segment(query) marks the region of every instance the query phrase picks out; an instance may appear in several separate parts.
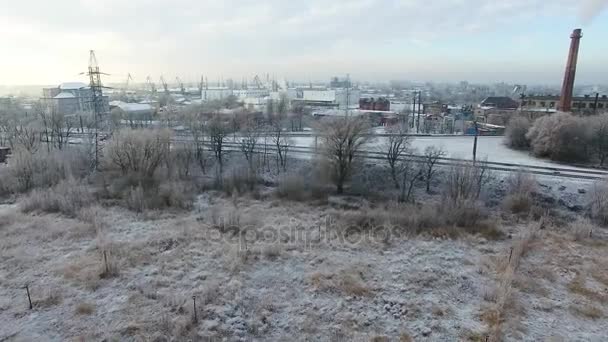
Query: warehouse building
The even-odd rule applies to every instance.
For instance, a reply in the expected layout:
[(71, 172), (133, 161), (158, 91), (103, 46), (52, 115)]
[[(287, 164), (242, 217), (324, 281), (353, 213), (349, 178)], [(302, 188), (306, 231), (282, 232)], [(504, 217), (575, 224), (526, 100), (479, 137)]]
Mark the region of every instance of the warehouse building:
[[(43, 88), (43, 96), (42, 100), (47, 103), (47, 105), (52, 106), (60, 112), (64, 114), (72, 114), (80, 112), (87, 112), (93, 110), (93, 93), (87, 84), (79, 82), (69, 82), (60, 84), (58, 87), (48, 88)], [(103, 101), (104, 111), (109, 111), (109, 101), (108, 96), (103, 96)]]

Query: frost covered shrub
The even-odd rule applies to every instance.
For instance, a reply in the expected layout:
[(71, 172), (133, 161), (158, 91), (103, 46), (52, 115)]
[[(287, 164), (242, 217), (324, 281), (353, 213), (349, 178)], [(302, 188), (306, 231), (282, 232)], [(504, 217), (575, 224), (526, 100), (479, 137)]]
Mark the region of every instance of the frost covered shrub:
[(459, 205), (464, 202), (477, 200), (480, 196), (485, 186), (491, 178), (491, 174), (485, 164), (463, 163), (465, 164), (455, 165), (450, 167), (445, 175), (444, 183), (443, 196), (444, 201), (451, 202), (451, 205)]
[(26, 192), (32, 189), (53, 186), (70, 177), (78, 179), (85, 177), (90, 169), (90, 162), (85, 149), (75, 148), (60, 150), (54, 150), (50, 152), (43, 150), (34, 153), (24, 149), (16, 149), (13, 153), (9, 160), (7, 168), (3, 170), (2, 175), (3, 188), (4, 192)]
[(141, 213), (147, 210), (152, 210), (170, 208), (188, 210), (193, 207), (194, 199), (194, 193), (190, 184), (184, 182), (170, 181), (157, 186), (145, 188), (141, 185), (129, 187), (122, 195), (124, 205), (130, 210)]
[(529, 142), (526, 136), (531, 126), (531, 122), (526, 117), (522, 117), (518, 116), (511, 119), (508, 123), (505, 133), (505, 144), (509, 147), (515, 149), (525, 149), (529, 148)]
[(114, 135), (105, 148), (104, 153), (104, 165), (107, 169), (120, 171), (124, 175), (128, 175), (137, 177), (141, 179), (153, 177), (156, 170), (167, 160), (171, 137), (170, 131), (164, 130), (158, 130), (142, 129), (138, 130), (130, 129), (124, 129), (114, 134)]
[(518, 172), (510, 175), (507, 180), (507, 195), (504, 200), (504, 204), (507, 210), (511, 211), (513, 213), (529, 213), (534, 204), (533, 194), (536, 190), (536, 180), (532, 175), (522, 172)]
[(283, 175), (280, 179), (276, 191), (277, 196), (281, 198), (285, 198), (294, 201), (301, 201), (305, 200), (310, 197), (310, 195), (305, 183), (301, 176), (291, 174), (287, 175)]
[(158, 196), (161, 201), (163, 206), (187, 210), (192, 209), (194, 202), (194, 195), (193, 190), (191, 184), (185, 182), (171, 181), (173, 182), (164, 183), (160, 185), (159, 189)]
[(106, 192), (110, 198), (122, 200), (124, 206), (133, 211), (140, 212), (150, 209), (176, 208), (181, 209), (189, 209), (193, 206), (195, 183), (186, 181), (190, 178), (190, 168), (193, 158), (192, 151), (186, 147), (179, 147), (170, 153), (171, 133), (167, 130), (135, 129), (125, 129), (114, 134), (104, 151), (104, 180)]
[(547, 157), (554, 160), (565, 161), (584, 161), (588, 159), (589, 155), (590, 131), (584, 119), (575, 117), (567, 113), (559, 112), (552, 115), (542, 117), (536, 120), (525, 137), (530, 141), (530, 143), (534, 154), (539, 157)]
[(484, 207), (475, 201), (464, 201), (460, 203), (445, 202), (429, 204), (421, 206), (412, 204), (400, 204), (382, 208), (362, 208), (356, 211), (345, 211), (338, 214), (339, 221), (346, 227), (356, 227), (366, 230), (374, 230), (384, 228), (388, 228), (413, 234), (426, 234), (446, 236), (454, 238), (464, 232), (472, 234), (479, 234), (489, 239), (500, 239), (503, 235), (502, 231), (490, 220)]
[(605, 180), (595, 183), (590, 193), (590, 216), (595, 220), (604, 225), (608, 225), (608, 181)]
[(218, 188), (228, 195), (237, 194), (242, 194), (255, 191), (257, 186), (260, 181), (258, 175), (252, 172), (246, 168), (238, 169), (234, 168), (225, 175), (221, 176), (221, 183), (216, 185)]
[(81, 181), (72, 178), (67, 180), (62, 181), (55, 186), (43, 190), (39, 189), (35, 189), (26, 197), (22, 203), (21, 210), (24, 212), (31, 212), (37, 210), (50, 213), (60, 213), (69, 217), (75, 217), (81, 209), (89, 206), (93, 203), (94, 198), (88, 186)]

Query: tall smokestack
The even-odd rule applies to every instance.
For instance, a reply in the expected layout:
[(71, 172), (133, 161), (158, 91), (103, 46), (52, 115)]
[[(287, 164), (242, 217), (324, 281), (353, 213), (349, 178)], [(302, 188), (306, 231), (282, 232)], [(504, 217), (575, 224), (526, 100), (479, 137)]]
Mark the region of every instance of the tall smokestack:
[(582, 37), (582, 29), (575, 29), (571, 36), (571, 43), (562, 87), (561, 96), (558, 109), (565, 112), (571, 111), (574, 84), (580, 41)]

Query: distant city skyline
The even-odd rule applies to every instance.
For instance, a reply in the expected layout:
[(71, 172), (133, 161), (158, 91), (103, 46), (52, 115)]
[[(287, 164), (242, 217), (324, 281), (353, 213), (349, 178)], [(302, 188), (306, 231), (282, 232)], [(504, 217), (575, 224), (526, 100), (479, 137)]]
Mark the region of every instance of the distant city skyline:
[(95, 49), (102, 70), (111, 74), (104, 82), (121, 83), (130, 72), (138, 83), (150, 75), (156, 83), (162, 73), (170, 83), (179, 75), (185, 82), (196, 82), (202, 73), (215, 83), (221, 77), (240, 81), (242, 77), (268, 73), (279, 79), (299, 80), (323, 80), (350, 73), (354, 79), (365, 81), (409, 80), (458, 82), (462, 80), (487, 83), (502, 82), (552, 85), (561, 83), (572, 29), (580, 27), (583, 31), (576, 84), (600, 84), (608, 82), (608, 23), (607, 0), (566, 1), (516, 0), (499, 2), (492, 0), (449, 1), (395, 0), (350, 0), (289, 2), (281, 0), (178, 0), (171, 2), (153, 0), (59, 1), (51, 2), (33, 0), (0, 4), (0, 29), (4, 42), (0, 62), (0, 85), (56, 84), (69, 81), (86, 80), (78, 74), (86, 69), (89, 49)]

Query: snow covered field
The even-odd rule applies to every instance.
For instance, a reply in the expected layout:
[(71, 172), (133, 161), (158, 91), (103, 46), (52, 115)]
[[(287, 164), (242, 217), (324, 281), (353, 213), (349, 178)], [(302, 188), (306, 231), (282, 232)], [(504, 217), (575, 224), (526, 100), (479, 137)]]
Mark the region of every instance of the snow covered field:
[[(457, 340), (484, 341), (491, 321), (484, 313), (496, 303), (501, 281), (498, 270), (509, 258), (509, 250), (530, 227), (512, 220), (503, 223), (502, 229), (513, 238), (493, 242), (476, 235), (455, 240), (405, 235), (399, 236), (339, 235), (339, 216), (346, 214), (341, 209), (272, 199), (224, 198), (219, 194), (210, 193), (200, 196), (195, 209), (187, 213), (153, 213), (141, 216), (119, 208), (97, 208), (75, 220), (47, 214), (31, 215), (21, 214), (13, 204), (0, 207), (0, 340), (5, 341), (137, 341), (196, 340), (206, 336), (229, 341), (257, 340), (264, 341), (312, 340), (317, 341), (452, 341)], [(507, 341), (602, 341), (606, 338), (608, 291), (607, 237), (603, 230), (596, 231), (593, 239), (579, 239), (549, 223), (530, 245), (519, 265), (502, 319)], [(247, 232), (244, 238), (219, 228), (223, 222), (238, 222)], [(25, 284), (30, 291), (35, 309), (29, 310)], [(108, 251), (109, 270), (106, 274), (102, 251)], [(195, 323), (192, 295), (196, 297), (197, 315)]]

